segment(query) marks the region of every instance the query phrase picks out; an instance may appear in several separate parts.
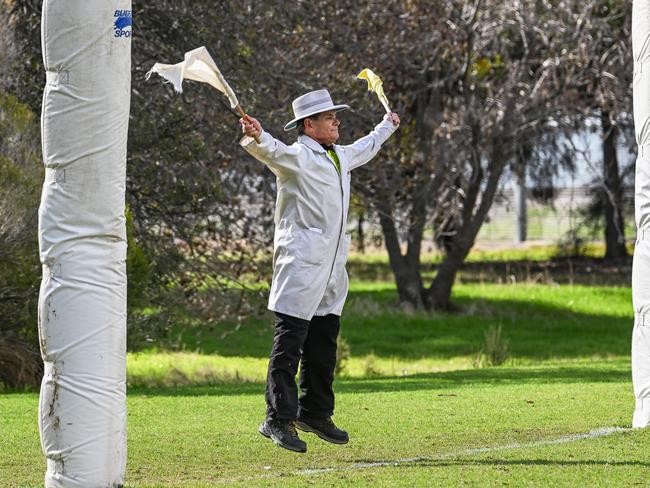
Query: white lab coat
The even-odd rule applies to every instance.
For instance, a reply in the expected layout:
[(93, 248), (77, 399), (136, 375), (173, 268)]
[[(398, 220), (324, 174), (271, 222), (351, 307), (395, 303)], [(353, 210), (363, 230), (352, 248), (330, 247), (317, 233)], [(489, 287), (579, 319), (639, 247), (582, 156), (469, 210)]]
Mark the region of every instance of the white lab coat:
[(258, 145), (251, 137), (243, 137), (239, 144), (249, 153), (270, 168), (277, 178), (273, 267), (273, 276), (268, 305), (269, 310), (308, 320), (315, 315), (341, 314), (348, 291), (348, 277), (345, 268), (350, 245), (350, 235), (345, 232), (349, 206), (351, 171), (372, 159), (396, 128), (387, 117), (371, 133), (350, 145), (334, 147), (340, 163), (341, 176), (319, 143), (307, 136), (301, 136), (290, 147), (263, 131)]

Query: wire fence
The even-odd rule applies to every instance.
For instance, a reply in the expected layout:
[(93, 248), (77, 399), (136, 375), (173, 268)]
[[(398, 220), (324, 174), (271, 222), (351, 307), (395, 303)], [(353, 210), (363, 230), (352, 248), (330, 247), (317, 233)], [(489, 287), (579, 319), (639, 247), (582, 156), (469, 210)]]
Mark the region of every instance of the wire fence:
[[(544, 198), (532, 198), (529, 194), (526, 200), (527, 218), (527, 241), (557, 242), (574, 238), (587, 240), (602, 239), (602, 224), (587, 221), (585, 214), (592, 198), (591, 187), (572, 187), (556, 189), (551, 196)], [(514, 190), (508, 189), (503, 191), (501, 196), (492, 206), (488, 218), (482, 227), (477, 238), (478, 243), (496, 243), (515, 242), (517, 234), (517, 217)], [(634, 238), (635, 233), (633, 209), (630, 205), (626, 205), (623, 210), (625, 225), (625, 235), (627, 239)], [(634, 188), (626, 188), (624, 192), (624, 201), (632, 202)]]
[[(526, 201), (526, 243), (535, 245), (539, 244), (548, 245), (563, 244), (576, 245), (579, 241), (586, 242), (604, 241), (603, 219), (587, 219), (587, 209), (592, 201), (592, 186), (556, 188), (551, 192), (528, 189)], [(481, 247), (502, 247), (523, 244), (518, 240), (516, 198), (514, 190), (504, 189), (494, 203), (476, 239), (476, 246)], [(383, 235), (377, 217), (373, 216), (363, 222), (364, 250), (384, 250)], [(633, 187), (626, 187), (623, 196), (624, 205), (623, 212), (625, 227), (624, 232), (627, 241), (635, 239), (635, 231), (633, 201), (634, 191)], [(422, 246), (423, 253), (437, 252), (432, 226), (426, 226)], [(360, 251), (359, 238), (359, 221), (353, 216), (348, 224), (348, 231), (352, 234), (355, 251)], [(404, 247), (408, 238), (405, 225), (400, 225), (398, 233), (401, 243)], [(404, 218), (400, 224), (408, 219)]]

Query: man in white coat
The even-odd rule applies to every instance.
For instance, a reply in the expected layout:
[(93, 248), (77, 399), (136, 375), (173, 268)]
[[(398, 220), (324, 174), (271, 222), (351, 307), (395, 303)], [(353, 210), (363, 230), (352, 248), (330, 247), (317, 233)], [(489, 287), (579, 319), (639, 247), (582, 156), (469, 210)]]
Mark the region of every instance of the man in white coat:
[[(298, 128), (299, 138), (294, 144), (287, 146), (264, 131), (257, 119), (247, 116), (240, 120), (244, 136), (239, 143), (247, 152), (270, 168), (277, 178), (273, 272), (268, 308), (275, 313), (275, 335), (268, 368), (266, 392), (267, 415), (258, 431), (282, 447), (298, 452), (307, 452), (306, 444), (298, 437), (295, 427), (310, 432), (331, 443), (344, 444), (348, 442), (348, 433), (335, 426), (331, 419), (334, 409), (334, 395), (332, 387), (336, 362), (336, 347), (341, 315), (348, 290), (348, 277), (345, 268), (351, 237), (345, 232), (349, 206), (351, 171), (366, 163), (376, 155), (381, 146), (399, 126), (399, 117), (393, 113), (387, 114), (371, 133), (349, 145), (337, 146), (340, 124), (336, 114), (349, 106), (334, 104), (327, 90), (316, 90), (301, 96), (292, 102), (294, 117), (285, 127), (285, 131)], [(300, 363), (300, 396), (294, 380)]]

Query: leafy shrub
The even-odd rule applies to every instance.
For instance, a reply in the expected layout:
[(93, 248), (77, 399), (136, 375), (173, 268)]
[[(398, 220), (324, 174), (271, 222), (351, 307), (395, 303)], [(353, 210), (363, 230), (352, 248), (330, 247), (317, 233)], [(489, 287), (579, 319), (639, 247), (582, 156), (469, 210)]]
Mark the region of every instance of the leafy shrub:
[(34, 387), (40, 383), (43, 373), (43, 365), (40, 356), (36, 350), (27, 343), (18, 340), (0, 336), (0, 392), (3, 385), (10, 388), (18, 389), (26, 387)]
[(38, 135), (38, 117), (13, 96), (0, 94), (0, 196), (0, 286), (0, 383), (13, 388), (36, 387), (40, 381), (41, 362), (38, 352), (36, 315), (41, 268), (39, 260), (37, 234), (37, 217), (40, 189), (43, 176)]

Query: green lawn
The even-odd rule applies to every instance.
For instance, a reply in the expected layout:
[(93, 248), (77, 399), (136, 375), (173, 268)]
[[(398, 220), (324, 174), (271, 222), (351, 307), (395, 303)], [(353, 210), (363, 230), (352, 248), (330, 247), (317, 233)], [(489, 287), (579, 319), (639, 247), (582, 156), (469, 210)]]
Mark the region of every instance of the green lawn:
[[(396, 376), (471, 368), (487, 328), (500, 325), (510, 344), (509, 366), (569, 362), (588, 362), (598, 359), (625, 358), (629, 356), (631, 333), (631, 297), (629, 287), (610, 287), (471, 284), (455, 286), (454, 300), (461, 308), (461, 313), (409, 313), (395, 309), (396, 295), (392, 283), (354, 283), (343, 317), (341, 333), (349, 345), (352, 354), (342, 375), (355, 378), (375, 375)], [(235, 333), (229, 324), (210, 327), (200, 323), (179, 332), (186, 351), (180, 353), (142, 352), (129, 355), (129, 381), (131, 386), (183, 386), (193, 384), (206, 384), (259, 382), (263, 380), (273, 332), (270, 315), (263, 320), (251, 320)]]
[[(277, 448), (255, 431), (264, 413), (263, 376), (272, 332), (267, 320), (254, 321), (220, 339), (230, 326), (207, 328), (197, 326), (181, 337), (186, 349), (183, 353), (144, 352), (129, 355), (129, 457), (126, 486), (200, 487), (227, 483), (236, 486), (506, 486), (647, 486), (650, 473), (650, 430), (628, 430), (634, 403), (628, 362), (632, 322), (630, 288), (526, 285), (462, 285), (455, 288), (455, 300), (462, 311), (456, 314), (428, 314), (394, 310), (395, 290), (389, 283), (355, 283), (344, 318), (342, 332), (352, 353), (343, 375), (337, 381), (337, 422), (348, 429), (352, 440), (347, 446), (332, 446), (304, 433), (310, 451), (303, 456)], [(36, 426), (37, 393), (0, 394), (0, 487), (39, 486), (45, 469)], [(487, 327), (500, 324), (510, 346), (511, 356), (504, 366), (478, 369), (471, 367)], [(597, 434), (602, 428), (619, 428), (604, 435)], [(567, 436), (597, 432), (582, 439)]]

